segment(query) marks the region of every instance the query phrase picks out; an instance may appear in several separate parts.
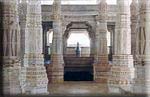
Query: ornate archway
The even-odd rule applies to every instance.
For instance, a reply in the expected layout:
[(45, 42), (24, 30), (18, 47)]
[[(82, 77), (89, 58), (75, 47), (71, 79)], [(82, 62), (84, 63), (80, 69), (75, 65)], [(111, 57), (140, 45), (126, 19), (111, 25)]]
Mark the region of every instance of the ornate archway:
[[(82, 22), (70, 22), (66, 27), (65, 31), (63, 35), (63, 41), (64, 39), (63, 47), (64, 51), (63, 52), (65, 66), (64, 69), (64, 80), (69, 81), (83, 81), (81, 80), (88, 81), (92, 81), (93, 79), (93, 71), (94, 55), (93, 57), (94, 53), (94, 49), (91, 48), (94, 48), (95, 44), (95, 42), (93, 42), (95, 38), (95, 34), (93, 29), (91, 25), (88, 22), (84, 21)], [(77, 30), (81, 29), (85, 29), (88, 32), (90, 40), (90, 47), (91, 51), (90, 52), (90, 56), (88, 57), (83, 56), (81, 57), (71, 57), (67, 55), (65, 57), (67, 45), (67, 39), (69, 36), (70, 32), (72, 29)], [(74, 78), (70, 77), (73, 76)]]
[(63, 53), (65, 54), (66, 51), (67, 41), (68, 38), (71, 30), (74, 29), (78, 29), (76, 30), (80, 29), (84, 29), (87, 30), (88, 34), (89, 34), (90, 42), (90, 47), (91, 51), (90, 52), (90, 56), (93, 56), (94, 55), (94, 51), (95, 43), (94, 45), (95, 41), (94, 43), (95, 39), (95, 35), (94, 31), (92, 27), (88, 22), (84, 21), (80, 22), (71, 22), (66, 26), (63, 36), (63, 51), (64, 49)]

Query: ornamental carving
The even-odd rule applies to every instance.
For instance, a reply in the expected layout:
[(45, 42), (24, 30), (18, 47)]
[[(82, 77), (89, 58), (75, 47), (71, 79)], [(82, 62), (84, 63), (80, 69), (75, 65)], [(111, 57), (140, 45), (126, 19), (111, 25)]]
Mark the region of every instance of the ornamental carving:
[(108, 6), (106, 0), (102, 0), (99, 5), (99, 19), (102, 20), (106, 20), (107, 18), (107, 12)]
[(53, 14), (52, 17), (53, 20), (60, 20), (61, 18), (61, 3), (57, 1), (54, 1), (52, 9)]
[(102, 0), (99, 5), (99, 12), (102, 13), (107, 13), (108, 6), (106, 0)]
[(138, 7), (137, 9), (138, 5), (136, 1), (137, 0), (132, 0), (132, 2), (130, 6), (131, 14), (132, 17), (136, 17), (137, 15)]

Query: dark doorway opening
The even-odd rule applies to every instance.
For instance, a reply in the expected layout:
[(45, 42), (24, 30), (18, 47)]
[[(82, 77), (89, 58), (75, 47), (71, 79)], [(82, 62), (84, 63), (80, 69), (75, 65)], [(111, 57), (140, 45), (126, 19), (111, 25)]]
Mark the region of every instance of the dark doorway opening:
[(64, 76), (64, 80), (67, 81), (93, 81), (93, 74), (90, 73), (92, 72), (84, 71), (81, 71), (77, 72), (65, 72)]

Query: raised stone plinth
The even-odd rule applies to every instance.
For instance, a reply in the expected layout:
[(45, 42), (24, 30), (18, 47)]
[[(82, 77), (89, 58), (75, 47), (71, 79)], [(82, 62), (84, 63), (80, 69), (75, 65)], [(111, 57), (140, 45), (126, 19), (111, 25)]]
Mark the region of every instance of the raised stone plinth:
[(94, 81), (96, 82), (103, 83), (107, 83), (108, 81), (109, 73), (110, 69), (110, 65), (108, 64), (94, 64)]

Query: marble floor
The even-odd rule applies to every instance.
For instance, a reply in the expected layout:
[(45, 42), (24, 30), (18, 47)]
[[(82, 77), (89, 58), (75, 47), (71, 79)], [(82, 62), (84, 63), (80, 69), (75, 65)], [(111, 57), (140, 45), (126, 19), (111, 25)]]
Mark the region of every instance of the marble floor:
[(99, 84), (95, 82), (91, 81), (66, 81), (62, 84), (49, 84), (49, 91), (50, 95), (64, 95), (62, 96), (71, 95), (82, 95), (86, 96), (85, 95), (89, 96), (89, 95), (93, 96), (100, 95), (123, 95), (121, 94), (110, 93), (109, 89), (107, 85), (108, 84)]

